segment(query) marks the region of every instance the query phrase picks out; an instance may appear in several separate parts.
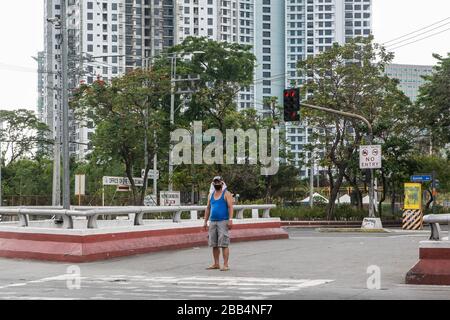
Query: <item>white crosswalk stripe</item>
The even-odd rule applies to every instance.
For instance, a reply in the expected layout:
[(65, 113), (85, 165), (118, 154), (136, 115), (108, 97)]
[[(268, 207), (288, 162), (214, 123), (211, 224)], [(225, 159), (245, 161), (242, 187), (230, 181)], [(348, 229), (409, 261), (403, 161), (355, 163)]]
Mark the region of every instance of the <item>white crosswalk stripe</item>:
[[(161, 277), (118, 275), (81, 277), (81, 290), (68, 290), (65, 286), (67, 275), (54, 277), (3, 286), (2, 289), (15, 289), (16, 293), (19, 288), (36, 286), (58, 288), (58, 292), (67, 297), (73, 296), (84, 299), (114, 299), (118, 297), (124, 298), (128, 296), (132, 299), (159, 299), (170, 300), (211, 299), (215, 300), (226, 299), (261, 300), (273, 298), (294, 293), (304, 289), (324, 285), (334, 281), (332, 280), (279, 279), (273, 278), (202, 276), (184, 277)], [(83, 292), (90, 292), (89, 296), (84, 296)], [(43, 296), (43, 300), (49, 297), (47, 291), (47, 296)]]

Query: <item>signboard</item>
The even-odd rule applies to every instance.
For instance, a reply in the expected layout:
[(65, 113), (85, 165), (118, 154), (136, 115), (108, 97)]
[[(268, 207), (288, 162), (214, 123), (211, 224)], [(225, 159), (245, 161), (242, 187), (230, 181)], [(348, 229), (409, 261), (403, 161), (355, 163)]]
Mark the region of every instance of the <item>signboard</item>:
[[(104, 178), (103, 176), (103, 185), (110, 186), (131, 186), (131, 183), (128, 178), (124, 177), (109, 177), (105, 176)], [(136, 186), (139, 187), (143, 187), (144, 183), (143, 179), (134, 177), (133, 179)]]
[(411, 176), (411, 182), (417, 183), (430, 182), (432, 181), (432, 175), (413, 175), (415, 176)]
[(405, 192), (404, 209), (407, 210), (421, 210), (422, 208), (422, 185), (419, 183), (405, 183)]
[(75, 186), (74, 191), (76, 196), (84, 196), (85, 194), (85, 180), (86, 176), (84, 175), (75, 175)]
[(180, 206), (181, 202), (181, 196), (180, 192), (160, 192), (160, 206)]
[[(149, 170), (148, 175), (148, 179), (155, 179), (155, 170)], [(141, 172), (141, 178), (144, 179), (145, 173), (145, 169), (142, 169)], [(156, 170), (156, 179), (159, 179), (159, 170)]]
[(360, 146), (360, 169), (380, 169), (382, 166), (382, 152), (381, 145), (370, 145), (368, 146)]
[(144, 206), (157, 206), (157, 197), (153, 195), (147, 195), (146, 197), (145, 195), (144, 202)]

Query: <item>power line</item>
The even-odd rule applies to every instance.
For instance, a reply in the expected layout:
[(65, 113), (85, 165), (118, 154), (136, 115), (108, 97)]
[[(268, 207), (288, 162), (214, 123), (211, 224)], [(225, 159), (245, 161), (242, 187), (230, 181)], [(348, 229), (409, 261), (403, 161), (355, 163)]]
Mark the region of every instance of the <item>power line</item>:
[(403, 45), (388, 49), (391, 51), (401, 48), (408, 45), (413, 44), (420, 41), (427, 39), (432, 37), (443, 33), (450, 30), (450, 28), (443, 30), (439, 32), (432, 34), (426, 37), (421, 38), (411, 42), (407, 43)]
[(440, 21), (434, 23), (425, 27), (421, 28), (417, 30), (404, 35), (393, 39), (389, 41), (383, 43), (383, 45), (385, 45), (387, 44), (403, 38), (408, 36), (426, 29), (440, 23), (450, 19), (450, 17), (448, 17)]
[(420, 33), (416, 35), (405, 39), (394, 43), (390, 45), (386, 46), (387, 48), (396, 46), (402, 43), (415, 38), (422, 35), (426, 34), (430, 32), (441, 28), (449, 24), (450, 24), (450, 22), (448, 22), (446, 23), (441, 25), (437, 27), (424, 32)]

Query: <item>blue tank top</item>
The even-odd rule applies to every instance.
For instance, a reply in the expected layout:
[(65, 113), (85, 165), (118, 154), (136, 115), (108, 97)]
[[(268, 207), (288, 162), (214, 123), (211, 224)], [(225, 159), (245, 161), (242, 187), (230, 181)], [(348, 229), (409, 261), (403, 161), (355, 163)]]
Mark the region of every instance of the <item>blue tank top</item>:
[(211, 210), (210, 220), (215, 222), (220, 221), (224, 221), (229, 219), (228, 209), (228, 205), (225, 199), (226, 190), (224, 190), (221, 197), (217, 200), (214, 197), (215, 192), (212, 193), (210, 202)]

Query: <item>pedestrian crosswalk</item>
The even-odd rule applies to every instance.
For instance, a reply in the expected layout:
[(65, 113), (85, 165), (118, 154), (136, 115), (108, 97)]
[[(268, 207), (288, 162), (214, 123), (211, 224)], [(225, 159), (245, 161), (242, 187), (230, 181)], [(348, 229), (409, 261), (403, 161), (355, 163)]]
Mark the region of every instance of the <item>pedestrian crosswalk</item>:
[(68, 290), (65, 286), (66, 281), (71, 280), (69, 275), (64, 275), (16, 284), (2, 287), (3, 293), (7, 295), (7, 289), (16, 289), (19, 285), (23, 291), (37, 286), (41, 289), (33, 293), (33, 297), (39, 299), (38, 292), (46, 292), (44, 299), (49, 298), (49, 294), (56, 294), (56, 297), (90, 299), (146, 299), (155, 300), (159, 299), (168, 300), (204, 300), (208, 299), (217, 300), (235, 299), (246, 300), (261, 300), (287, 296), (308, 288), (324, 285), (334, 280), (315, 280), (239, 277), (213, 276), (158, 276), (136, 275), (102, 275), (80, 276), (80, 290)]

